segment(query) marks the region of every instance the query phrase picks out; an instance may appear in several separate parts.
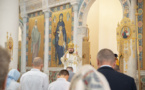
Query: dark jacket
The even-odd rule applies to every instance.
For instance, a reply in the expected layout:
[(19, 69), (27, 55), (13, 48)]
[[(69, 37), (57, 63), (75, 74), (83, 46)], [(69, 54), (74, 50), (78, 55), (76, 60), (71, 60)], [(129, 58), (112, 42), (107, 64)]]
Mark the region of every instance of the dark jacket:
[(113, 68), (109, 67), (106, 66), (105, 68), (105, 66), (98, 69), (98, 71), (102, 73), (106, 78), (107, 79), (110, 86), (111, 90), (137, 90), (136, 87), (136, 86), (135, 82), (133, 78), (121, 73), (114, 70)]

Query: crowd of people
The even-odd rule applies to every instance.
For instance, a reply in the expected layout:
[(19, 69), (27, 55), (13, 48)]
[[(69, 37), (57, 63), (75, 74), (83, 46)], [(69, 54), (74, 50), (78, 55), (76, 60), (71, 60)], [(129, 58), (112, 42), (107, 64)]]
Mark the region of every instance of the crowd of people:
[[(22, 75), (21, 76), (19, 71), (15, 69), (13, 69), (9, 71), (10, 56), (8, 52), (4, 48), (0, 47), (0, 90), (137, 90), (135, 82), (133, 78), (124, 74), (119, 72), (118, 69), (116, 71), (116, 62), (114, 54), (111, 50), (107, 49), (103, 49), (98, 52), (96, 60), (97, 60), (98, 70), (97, 70), (93, 67), (90, 65), (85, 65), (80, 68), (76, 73), (73, 73), (73, 68), (71, 67), (67, 67), (67, 69), (64, 69), (59, 72), (57, 76), (57, 80), (49, 84), (48, 75), (42, 72), (41, 71), (43, 67), (43, 60), (39, 57), (34, 58), (33, 62), (33, 66), (31, 70)], [(17, 82), (17, 81), (20, 77), (20, 83)]]

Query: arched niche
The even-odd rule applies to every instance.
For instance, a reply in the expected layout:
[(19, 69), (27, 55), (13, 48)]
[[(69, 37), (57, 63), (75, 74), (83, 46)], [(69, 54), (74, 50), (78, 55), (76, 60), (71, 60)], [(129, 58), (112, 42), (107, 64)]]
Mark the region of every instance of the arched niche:
[[(78, 48), (79, 54), (81, 57), (82, 55), (82, 47), (83, 37), (87, 36), (88, 35), (88, 31), (87, 22), (88, 14), (92, 5), (93, 5), (96, 0), (83, 0), (83, 1), (80, 7), (79, 6), (78, 20), (78, 46), (81, 48)], [(122, 7), (122, 11), (123, 9), (122, 13), (125, 9), (128, 9), (128, 18), (129, 16), (129, 11), (130, 3), (127, 1), (123, 2), (122, 0), (119, 0), (120, 3)], [(117, 24), (116, 25), (117, 27)]]
[[(86, 26), (86, 24), (88, 13), (90, 9), (90, 8), (96, 0), (84, 0), (81, 5), (79, 9), (78, 18), (78, 26)], [(125, 8), (128, 12), (127, 17), (129, 17), (129, 13), (130, 1), (128, 0), (119, 0), (122, 6), (123, 10), (124, 13)]]

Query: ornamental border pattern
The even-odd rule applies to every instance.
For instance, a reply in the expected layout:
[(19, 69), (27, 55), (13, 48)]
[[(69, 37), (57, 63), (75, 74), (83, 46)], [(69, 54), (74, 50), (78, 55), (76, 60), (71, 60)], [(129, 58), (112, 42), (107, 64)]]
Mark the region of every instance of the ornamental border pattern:
[(138, 33), (139, 45), (139, 49), (138, 47), (139, 51), (139, 59), (141, 63), (141, 69), (143, 69), (143, 55), (142, 57), (143, 53), (143, 37), (142, 39), (143, 31), (143, 0), (138, 0), (138, 14), (139, 12), (138, 21)]
[(86, 7), (87, 7), (91, 0), (86, 0), (82, 1), (82, 0), (79, 2), (83, 3), (79, 5), (79, 9), (78, 22), (78, 26), (82, 26), (83, 22), (83, 19), (82, 21), (83, 17), (83, 16), (85, 12)]
[(128, 13), (127, 11), (127, 17), (129, 17), (129, 6), (127, 0), (119, 0), (122, 6), (123, 10), (123, 14), (124, 14), (124, 10), (127, 9)]
[[(85, 1), (81, 0), (80, 1), (78, 10), (79, 12), (78, 19), (79, 17), (78, 22), (80, 27), (81, 26), (83, 25), (83, 19), (82, 21), (83, 17), (83, 16), (85, 12), (86, 7), (87, 7), (91, 0), (83, 0)], [(127, 12), (127, 17), (129, 17), (129, 6), (127, 0), (119, 0), (122, 5), (123, 11), (125, 10), (123, 9), (127, 9), (128, 13)]]

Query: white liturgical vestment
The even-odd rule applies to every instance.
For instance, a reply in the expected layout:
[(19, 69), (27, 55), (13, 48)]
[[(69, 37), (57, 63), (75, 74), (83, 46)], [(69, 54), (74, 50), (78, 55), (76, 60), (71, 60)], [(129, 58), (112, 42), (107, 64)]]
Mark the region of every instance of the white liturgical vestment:
[[(64, 70), (65, 69), (68, 67), (72, 67), (73, 69), (73, 71), (75, 74), (81, 65), (82, 64), (81, 59), (77, 54), (73, 53), (74, 54), (69, 54), (69, 52), (67, 52), (61, 59), (62, 62), (64, 66)], [(65, 55), (66, 55), (66, 56), (65, 57)]]
[(22, 75), (21, 80), (20, 78), (21, 90), (48, 90), (48, 76), (44, 73), (42, 72), (38, 69), (31, 69), (31, 70)]
[(65, 78), (58, 78), (57, 80), (53, 82), (49, 85), (48, 90), (69, 90), (70, 85), (70, 81), (69, 83)]

